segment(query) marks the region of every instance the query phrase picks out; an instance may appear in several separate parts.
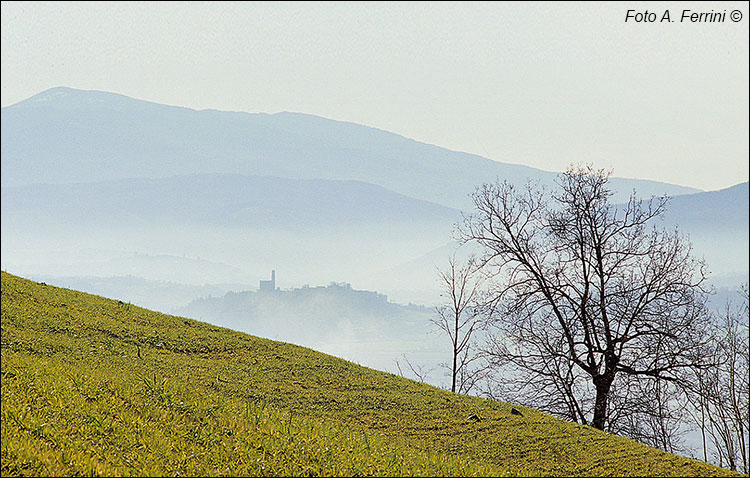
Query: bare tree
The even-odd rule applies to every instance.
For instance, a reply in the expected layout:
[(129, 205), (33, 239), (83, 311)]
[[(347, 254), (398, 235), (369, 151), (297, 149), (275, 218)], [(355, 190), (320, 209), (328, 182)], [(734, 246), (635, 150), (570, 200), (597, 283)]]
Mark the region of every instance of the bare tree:
[(476, 331), (480, 328), (482, 316), (480, 300), (480, 287), (481, 281), (477, 274), (473, 257), (468, 260), (466, 264), (460, 264), (454, 254), (449, 260), (447, 269), (438, 273), (443, 290), (441, 294), (447, 301), (436, 308), (436, 318), (431, 321), (450, 338), (452, 364), (449, 368), (451, 379), (451, 392), (458, 393), (469, 393), (483, 376), (483, 367), (476, 365), (482, 358), (474, 352), (472, 340)]
[(750, 337), (748, 332), (750, 313), (747, 283), (740, 288), (741, 304), (729, 301), (722, 312), (715, 316), (714, 329), (714, 340), (708, 345), (705, 354), (714, 358), (713, 364), (696, 370), (689, 396), (693, 405), (692, 413), (693, 421), (701, 432), (703, 444), (703, 458), (708, 462), (707, 441), (712, 446), (717, 464), (746, 474), (750, 472), (750, 439), (750, 412), (748, 408), (750, 400)]
[(536, 403), (550, 399), (550, 412), (602, 429), (618, 417), (609, 408), (620, 376), (627, 375), (632, 380), (657, 380), (663, 383), (681, 380), (688, 369), (701, 363), (700, 351), (705, 339), (705, 264), (693, 258), (690, 243), (676, 231), (668, 232), (648, 226), (665, 211), (667, 197), (641, 201), (633, 194), (627, 204), (618, 207), (609, 203), (608, 173), (588, 166), (572, 167), (558, 176), (558, 189), (551, 194), (530, 184), (520, 190), (508, 183), (484, 184), (473, 195), (475, 211), (466, 218), (459, 232), (463, 242), (477, 242), (484, 251), (478, 264), (493, 277), (494, 338), (486, 349), (498, 366), (510, 366), (515, 381), (523, 386), (526, 402)]

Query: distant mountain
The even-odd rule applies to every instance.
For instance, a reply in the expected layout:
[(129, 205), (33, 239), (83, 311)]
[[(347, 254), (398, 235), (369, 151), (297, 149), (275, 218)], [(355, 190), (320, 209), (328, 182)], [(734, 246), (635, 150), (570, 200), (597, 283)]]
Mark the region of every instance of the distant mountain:
[[(401, 301), (418, 300), (428, 304), (436, 292), (435, 269), (460, 213), (471, 208), (468, 194), (479, 184), (501, 178), (517, 183), (533, 180), (551, 185), (556, 174), (439, 148), (369, 127), (296, 113), (260, 114), (190, 109), (156, 104), (106, 92), (54, 88), (2, 110), (2, 201), (2, 266), (15, 273), (51, 277), (132, 275), (148, 280), (192, 285), (253, 282), (273, 268), (291, 285), (346, 280), (359, 288), (383, 291)], [(706, 257), (714, 274), (723, 275), (729, 287), (747, 274), (747, 184), (712, 193), (662, 183), (614, 178), (609, 183), (619, 192), (612, 200), (623, 201), (634, 189), (642, 196), (665, 193), (673, 195), (666, 224), (678, 224)]]
[(37, 276), (110, 276), (133, 275), (147, 279), (197, 285), (252, 280), (272, 269), (284, 270), (284, 278), (298, 283), (367, 280), (374, 270), (409, 259), (449, 240), (453, 224), (461, 218), (458, 210), (397, 194), (381, 187), (356, 181), (311, 180), (216, 174), (150, 179), (128, 179), (76, 184), (39, 184), (2, 188), (1, 212), (2, 232), (2, 265), (16, 272)]
[[(99, 181), (137, 177), (157, 178), (177, 175), (215, 173), (307, 179), (358, 180), (381, 186), (398, 193), (455, 208), (467, 208), (471, 205), (467, 196), (477, 185), (500, 178), (519, 183), (531, 179), (551, 184), (556, 174), (524, 166), (497, 162), (475, 155), (448, 150), (373, 128), (299, 113), (256, 114), (210, 110), (199, 111), (133, 99), (119, 94), (59, 87), (48, 90), (2, 110), (2, 186), (15, 186), (36, 183), (65, 183)], [(624, 199), (634, 188), (643, 196), (666, 193), (672, 195), (698, 192), (691, 188), (643, 180), (614, 179), (613, 184)]]
[(269, 228), (280, 227), (299, 229), (330, 227), (354, 227), (365, 224), (438, 223), (448, 227), (461, 217), (458, 210), (398, 194), (381, 187), (357, 181), (309, 180), (256, 176), (215, 175), (180, 176), (154, 179), (127, 179), (87, 183), (63, 184), (36, 184), (14, 187), (2, 187), (2, 220), (28, 221), (36, 224), (45, 223), (116, 225), (150, 225), (156, 222), (163, 225), (190, 224), (209, 226)]
[(322, 331), (319, 327), (307, 328), (306, 334), (321, 332), (330, 333), (335, 332), (335, 325), (338, 321), (356, 319), (360, 328), (370, 328), (374, 326), (373, 321), (386, 321), (406, 313), (421, 315), (433, 313), (431, 309), (420, 306), (404, 306), (388, 301), (388, 297), (375, 291), (359, 290), (352, 288), (350, 284), (333, 282), (326, 286), (305, 286), (286, 290), (229, 292), (221, 297), (207, 297), (196, 299), (184, 307), (176, 309), (176, 313), (207, 320), (213, 323), (222, 323), (227, 322), (225, 326), (239, 330), (248, 327), (259, 329), (278, 330), (282, 322), (317, 324), (321, 327), (324, 323), (332, 330)]
[[(42, 237), (35, 239), (33, 230), (13, 230), (4, 223), (3, 230), (11, 229), (12, 234), (4, 231), (2, 247), (2, 266), (4, 270), (23, 270), (29, 277), (67, 287), (82, 288), (89, 292), (116, 296), (119, 289), (121, 298), (136, 301), (135, 296), (124, 295), (124, 290), (134, 290), (129, 284), (116, 280), (111, 284), (117, 284), (119, 288), (109, 287), (105, 289), (84, 286), (93, 282), (76, 280), (84, 278), (112, 279), (122, 276), (133, 276), (155, 282), (176, 282), (198, 286), (209, 284), (217, 285), (226, 283), (239, 284), (254, 282), (255, 278), (237, 268), (224, 263), (193, 257), (184, 257), (166, 254), (151, 254), (129, 251), (123, 247), (110, 250), (102, 239), (107, 237), (104, 232), (94, 233), (90, 231), (72, 228), (68, 230), (51, 228), (46, 224), (40, 224), (37, 230)], [(172, 298), (164, 298), (158, 304), (182, 305), (188, 301), (180, 300), (175, 304)], [(132, 236), (144, 233), (140, 230), (124, 237), (121, 245), (127, 246)], [(111, 232), (110, 236), (122, 235), (122, 231), (116, 230)], [(72, 279), (68, 282), (59, 282), (58, 279)], [(162, 308), (150, 302), (149, 307)]]
[(748, 181), (721, 190), (675, 197), (669, 201), (665, 219), (666, 225), (678, 227), (681, 232), (688, 234), (696, 254), (705, 258), (708, 264), (712, 279), (715, 284), (735, 289), (741, 283), (748, 281), (748, 271), (750, 267), (750, 210)]
[(731, 187), (715, 191), (697, 193), (674, 197), (670, 199), (665, 219), (671, 223), (676, 224), (689, 231), (710, 230), (722, 235), (725, 230), (734, 230), (747, 233), (749, 226), (750, 196), (749, 182), (744, 182)]

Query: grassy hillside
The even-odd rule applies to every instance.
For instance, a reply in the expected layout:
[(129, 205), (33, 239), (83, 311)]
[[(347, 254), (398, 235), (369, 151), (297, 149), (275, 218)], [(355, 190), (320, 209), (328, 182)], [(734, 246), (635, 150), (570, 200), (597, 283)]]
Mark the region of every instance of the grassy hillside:
[[(181, 317), (168, 316), (96, 296), (36, 283), (2, 272), (2, 428), (1, 441), (2, 475), (387, 475), (564, 475), (717, 476), (732, 475), (729, 471), (662, 452), (623, 438), (549, 417), (534, 410), (518, 407), (524, 416), (511, 415), (509, 404), (454, 394), (296, 346), (258, 338)], [(467, 419), (475, 413), (480, 421)]]

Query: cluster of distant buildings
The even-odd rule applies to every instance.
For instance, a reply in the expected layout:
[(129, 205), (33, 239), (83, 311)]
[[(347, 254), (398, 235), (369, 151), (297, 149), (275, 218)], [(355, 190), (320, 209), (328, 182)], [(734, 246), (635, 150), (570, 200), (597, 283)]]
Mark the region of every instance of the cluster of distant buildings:
[[(317, 290), (318, 291), (345, 291), (350, 295), (352, 294), (362, 300), (373, 303), (387, 303), (387, 296), (376, 292), (368, 291), (353, 290), (350, 284), (346, 283), (332, 283), (327, 287), (319, 286), (312, 289), (307, 285), (300, 289), (295, 289), (286, 293), (297, 296), (312, 293)], [(263, 294), (279, 292), (279, 290), (276, 286), (276, 277), (275, 270), (271, 270), (271, 280), (260, 280), (259, 285), (258, 292)]]

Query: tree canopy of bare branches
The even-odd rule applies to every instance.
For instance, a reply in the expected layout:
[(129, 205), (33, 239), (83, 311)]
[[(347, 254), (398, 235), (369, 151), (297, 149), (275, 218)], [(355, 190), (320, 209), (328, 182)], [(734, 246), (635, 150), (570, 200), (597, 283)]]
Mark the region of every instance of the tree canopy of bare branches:
[(497, 365), (511, 368), (514, 385), (532, 405), (557, 415), (602, 429), (622, 419), (620, 411), (609, 409), (615, 398), (627, 398), (627, 389), (650, 380), (665, 383), (680, 381), (691, 367), (701, 366), (701, 348), (705, 341), (705, 264), (693, 257), (690, 243), (675, 230), (665, 231), (651, 226), (666, 209), (667, 197), (641, 201), (633, 194), (626, 205), (610, 204), (609, 173), (586, 166), (572, 166), (558, 177), (558, 188), (551, 192), (530, 184), (520, 189), (506, 182), (482, 185), (473, 193), (474, 211), (466, 217), (459, 231), (461, 240), (481, 245), (480, 267), (493, 278), (492, 300), (494, 332), (487, 351)]

